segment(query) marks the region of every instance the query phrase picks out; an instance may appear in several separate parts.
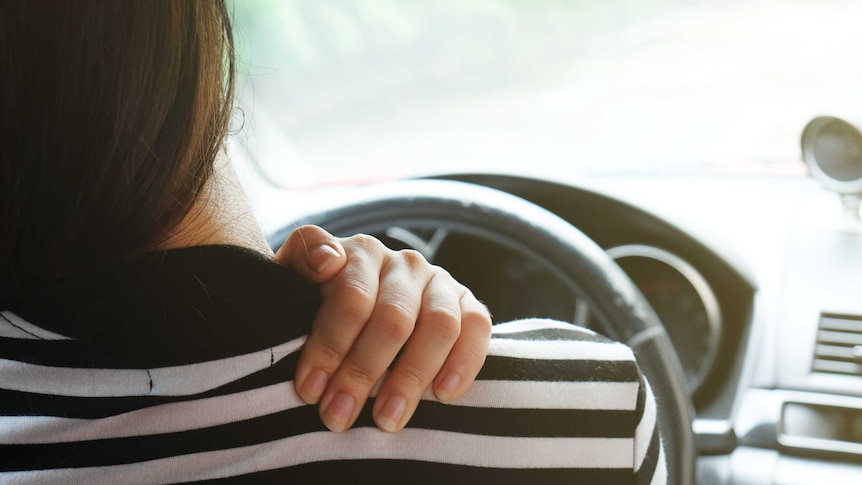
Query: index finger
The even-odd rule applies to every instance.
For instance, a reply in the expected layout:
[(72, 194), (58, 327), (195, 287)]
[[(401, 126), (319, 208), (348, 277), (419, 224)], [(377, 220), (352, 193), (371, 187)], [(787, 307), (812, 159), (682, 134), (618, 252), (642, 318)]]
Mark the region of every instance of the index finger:
[(302, 399), (311, 404), (317, 403), (335, 372), (344, 360), (375, 308), (379, 287), (379, 272), (384, 255), (383, 246), (371, 237), (360, 235), (348, 239), (349, 243), (363, 246), (364, 251), (352, 251), (349, 262), (339, 274), (323, 285), (324, 300), (315, 318), (310, 334), (299, 359), (295, 381), (296, 390)]
[(298, 272), (306, 279), (315, 283), (322, 283), (330, 280), (342, 270), (347, 263), (346, 252), (338, 238), (318, 226), (306, 225), (297, 228), (287, 237), (285, 241), (275, 254), (274, 260), (278, 263), (292, 268)]

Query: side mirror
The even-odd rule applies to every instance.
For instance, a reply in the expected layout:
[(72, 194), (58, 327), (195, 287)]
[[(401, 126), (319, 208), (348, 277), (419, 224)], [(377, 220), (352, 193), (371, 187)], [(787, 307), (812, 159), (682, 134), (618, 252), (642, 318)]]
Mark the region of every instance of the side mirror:
[(813, 119), (804, 128), (801, 139), (802, 156), (808, 166), (810, 174), (826, 188), (839, 194), (846, 212), (855, 220), (860, 220), (860, 200), (862, 200), (862, 134), (855, 126), (839, 118), (830, 116), (821, 116)]

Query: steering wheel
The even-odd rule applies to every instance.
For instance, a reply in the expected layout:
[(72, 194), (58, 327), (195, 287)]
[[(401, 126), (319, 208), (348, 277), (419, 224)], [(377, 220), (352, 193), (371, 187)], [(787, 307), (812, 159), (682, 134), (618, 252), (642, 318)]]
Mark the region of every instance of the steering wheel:
[[(296, 221), (295, 225), (316, 224), (339, 236), (346, 236), (358, 233), (383, 233), (392, 226), (415, 230), (434, 230), (442, 228), (506, 247), (522, 257), (544, 267), (587, 303), (604, 334), (631, 347), (651, 385), (657, 402), (658, 421), (662, 434), (668, 469), (668, 483), (684, 485), (694, 484), (695, 447), (692, 426), (692, 403), (684, 389), (684, 374), (663, 327), (642, 295), (625, 273), (592, 240), (561, 218), (537, 205), (501, 191), (468, 183), (440, 180), (406, 180), (360, 188), (347, 200)], [(269, 241), (280, 243), (296, 226), (292, 223), (274, 234)]]

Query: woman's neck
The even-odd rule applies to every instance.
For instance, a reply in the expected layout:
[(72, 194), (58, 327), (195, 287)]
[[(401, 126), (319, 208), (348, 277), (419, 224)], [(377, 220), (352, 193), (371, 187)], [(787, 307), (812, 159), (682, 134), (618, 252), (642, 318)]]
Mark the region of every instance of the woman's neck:
[(273, 254), (253, 214), (243, 190), (227, 157), (222, 155), (218, 157), (214, 164), (214, 173), (192, 208), (171, 233), (168, 239), (159, 245), (158, 249), (172, 249), (195, 246), (221, 244), (226, 244), (246, 247), (260, 252), (271, 258)]

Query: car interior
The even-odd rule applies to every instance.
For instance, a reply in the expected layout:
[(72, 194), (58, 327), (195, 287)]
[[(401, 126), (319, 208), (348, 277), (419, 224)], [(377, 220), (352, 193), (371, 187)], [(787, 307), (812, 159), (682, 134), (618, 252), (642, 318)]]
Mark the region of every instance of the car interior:
[(372, 233), (392, 248), (413, 248), (469, 286), (499, 322), (528, 317), (547, 317), (585, 326), (632, 346), (656, 392), (672, 483), (725, 484), (862, 484), (862, 132), (862, 3), (853, 1), (775, 0), (442, 1), (416, 5), (393, 1), (291, 1), (235, 3), (239, 54), (244, 63), (239, 112), (229, 142), (229, 155), (272, 245), (277, 246), (298, 224), (316, 223), (338, 235)]

